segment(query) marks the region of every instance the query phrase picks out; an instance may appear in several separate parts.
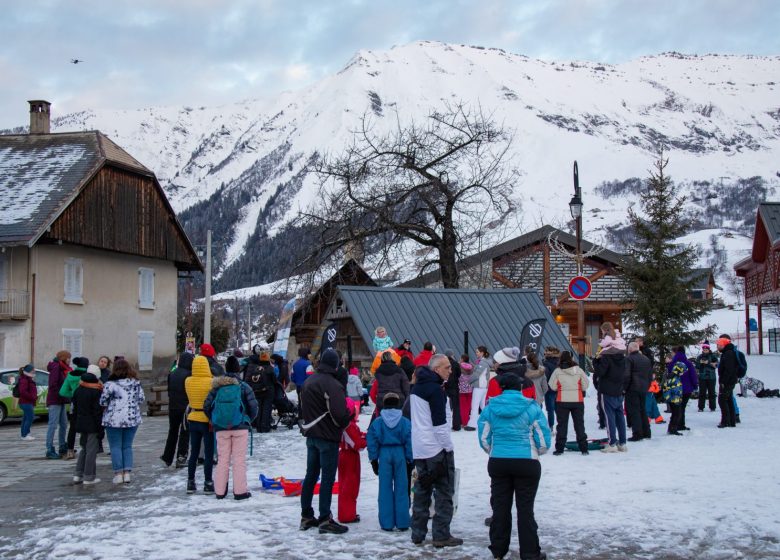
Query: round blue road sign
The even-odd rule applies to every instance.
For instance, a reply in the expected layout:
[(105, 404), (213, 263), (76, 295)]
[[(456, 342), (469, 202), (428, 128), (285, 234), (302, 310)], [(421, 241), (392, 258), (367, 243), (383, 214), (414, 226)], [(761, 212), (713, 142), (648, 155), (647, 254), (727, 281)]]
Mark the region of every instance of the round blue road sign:
[(571, 298), (575, 300), (583, 300), (589, 297), (592, 287), (590, 280), (583, 276), (576, 276), (570, 282), (568, 288), (568, 292)]

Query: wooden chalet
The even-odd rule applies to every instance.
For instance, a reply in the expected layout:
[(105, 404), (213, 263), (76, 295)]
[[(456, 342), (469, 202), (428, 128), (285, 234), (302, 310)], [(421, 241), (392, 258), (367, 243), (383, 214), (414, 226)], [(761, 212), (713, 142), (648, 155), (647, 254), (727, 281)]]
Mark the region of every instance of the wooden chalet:
[(763, 355), (763, 307), (767, 305), (777, 306), (780, 301), (780, 202), (768, 202), (759, 204), (750, 256), (736, 263), (734, 267), (737, 276), (743, 278), (745, 303), (745, 329), (748, 337), (745, 347), (747, 353), (751, 353), (750, 336), (750, 306), (755, 304), (758, 333), (758, 352)]
[(202, 270), (202, 265), (153, 172), (99, 131), (51, 134), (49, 130), (49, 102), (30, 101), (30, 134), (0, 136), (0, 348), (0, 366), (17, 367), (31, 361), (42, 368), (59, 349), (68, 349), (73, 356), (85, 356), (95, 362), (100, 355), (123, 355), (141, 370), (150, 370), (156, 365), (167, 366), (175, 356), (178, 272)]

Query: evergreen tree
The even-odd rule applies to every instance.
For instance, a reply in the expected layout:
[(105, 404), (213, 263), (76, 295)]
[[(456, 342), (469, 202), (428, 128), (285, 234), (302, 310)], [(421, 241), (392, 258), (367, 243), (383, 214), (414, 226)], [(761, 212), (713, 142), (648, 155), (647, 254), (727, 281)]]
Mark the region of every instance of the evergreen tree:
[(640, 206), (644, 216), (629, 208), (629, 221), (634, 231), (634, 243), (630, 246), (628, 263), (624, 267), (624, 275), (634, 294), (634, 308), (625, 315), (637, 331), (643, 333), (647, 345), (660, 351), (661, 364), (672, 346), (698, 343), (708, 332), (689, 329), (711, 307), (708, 300), (694, 300), (689, 297), (689, 292), (698, 280), (692, 273), (697, 261), (696, 249), (692, 246), (679, 243), (678, 239), (690, 232), (690, 222), (683, 214), (685, 196), (675, 196), (674, 184), (665, 172), (668, 162), (662, 151), (650, 172), (650, 177), (640, 195)]

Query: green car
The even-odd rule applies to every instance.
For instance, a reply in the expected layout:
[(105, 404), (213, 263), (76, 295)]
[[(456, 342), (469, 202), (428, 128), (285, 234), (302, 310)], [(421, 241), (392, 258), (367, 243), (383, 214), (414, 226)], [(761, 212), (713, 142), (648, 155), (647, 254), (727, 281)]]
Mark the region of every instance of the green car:
[[(24, 414), (18, 404), (18, 399), (14, 398), (12, 393), (13, 387), (16, 383), (19, 375), (19, 371), (15, 369), (5, 369), (0, 371), (0, 425), (8, 418), (20, 417)], [(47, 415), (48, 411), (46, 403), (46, 398), (48, 390), (48, 379), (49, 375), (47, 371), (35, 370), (35, 380), (38, 392), (38, 396), (34, 410), (34, 414), (39, 415)]]

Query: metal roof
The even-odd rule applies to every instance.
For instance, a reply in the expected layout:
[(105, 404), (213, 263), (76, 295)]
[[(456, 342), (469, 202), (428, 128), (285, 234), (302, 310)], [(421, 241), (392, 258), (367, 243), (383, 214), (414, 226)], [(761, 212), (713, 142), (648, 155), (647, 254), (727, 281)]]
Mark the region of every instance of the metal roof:
[(71, 133), (10, 135), (0, 135), (0, 215), (0, 246), (26, 243), (38, 238), (43, 230), (73, 199), (85, 183), (107, 162), (123, 167), (148, 176), (154, 176), (149, 170), (99, 131)]
[[(457, 264), (459, 270), (466, 270), (480, 264), (512, 252), (524, 249), (537, 243), (544, 241), (551, 235), (563, 244), (573, 248), (576, 247), (576, 237), (564, 231), (549, 225), (545, 225), (537, 229), (499, 244), (480, 252), (461, 259)], [(420, 287), (434, 283), (440, 280), (440, 270), (437, 269), (400, 284), (399, 287)], [(612, 266), (620, 266), (625, 262), (626, 256), (604, 248), (603, 250), (591, 258), (595, 260), (601, 260)], [(592, 250), (595, 245), (583, 239), (582, 246), (584, 252)]]
[(758, 211), (766, 229), (769, 240), (771, 246), (774, 246), (780, 239), (780, 203), (776, 202), (766, 202), (759, 204)]
[(562, 350), (574, 351), (535, 290), (527, 289), (499, 289), (495, 290), (455, 289), (397, 288), (338, 286), (339, 291), (354, 322), (367, 346), (371, 348), (375, 328), (380, 325), (385, 326), (389, 335), (397, 346), (405, 338), (412, 340), (413, 352), (420, 352), (425, 341), (431, 341), (440, 353), (451, 347), (458, 355), (463, 352), (464, 330), (469, 332), (470, 353), (477, 345), (484, 345), (493, 353), (504, 347), (519, 346), (521, 331), (528, 321), (545, 318), (547, 322), (542, 341), (543, 346), (553, 345)]

